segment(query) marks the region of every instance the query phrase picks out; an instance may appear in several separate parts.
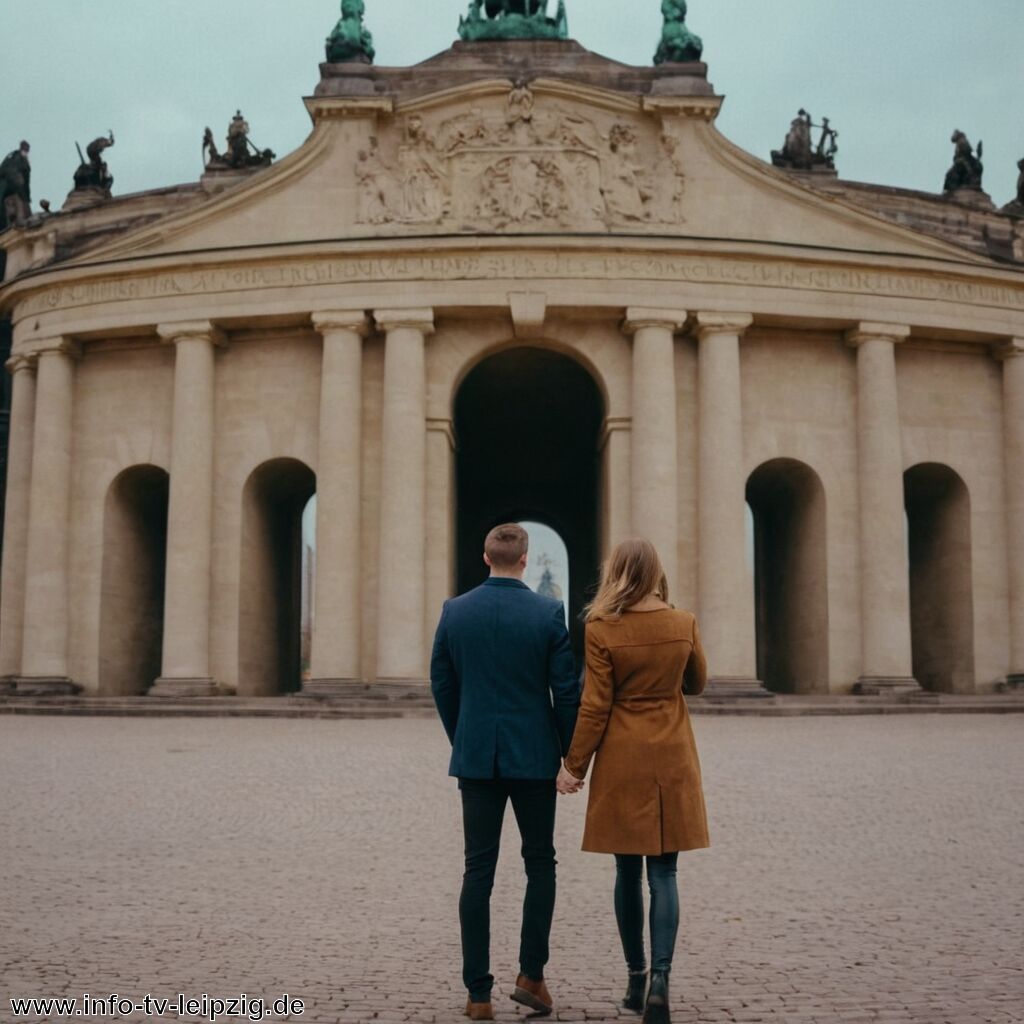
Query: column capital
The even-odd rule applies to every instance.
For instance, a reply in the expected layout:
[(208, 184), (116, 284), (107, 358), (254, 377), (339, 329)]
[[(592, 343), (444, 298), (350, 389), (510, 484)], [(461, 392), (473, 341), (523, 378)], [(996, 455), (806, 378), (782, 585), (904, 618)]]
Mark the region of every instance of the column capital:
[(719, 335), (742, 335), (753, 323), (753, 316), (749, 314), (702, 311), (696, 313), (696, 335), (701, 340), (707, 337)]
[(210, 321), (188, 321), (158, 325), (156, 329), (159, 336), (163, 342), (176, 344), (181, 341), (192, 340), (206, 340), (215, 346), (225, 346), (227, 340), (225, 335)]
[(13, 376), (21, 370), (35, 370), (38, 362), (38, 356), (36, 353), (16, 354), (11, 356), (4, 365), (9, 374)]
[(637, 307), (627, 307), (622, 327), (625, 333), (632, 335), (641, 329), (650, 328), (662, 328), (674, 332), (680, 330), (687, 320), (688, 312), (684, 310), (665, 308)]
[(1024, 356), (1024, 337), (1013, 338), (993, 346), (992, 353), (995, 358), (1000, 361), (1007, 361), (1020, 356)]
[(364, 337), (368, 334), (369, 326), (368, 318), (364, 310), (330, 310), (313, 312), (311, 318), (314, 329), (322, 335), (335, 331), (348, 331)]
[(406, 328), (419, 331), (425, 335), (433, 334), (435, 328), (434, 321), (434, 310), (429, 307), (403, 309), (399, 308), (373, 310), (373, 316), (378, 328), (386, 333), (401, 328)]
[(903, 342), (909, 337), (911, 330), (907, 325), (873, 322), (861, 322), (858, 326), (846, 332), (845, 338), (848, 345), (856, 348), (869, 341), (883, 340), (896, 344)]
[(39, 358), (45, 355), (60, 354), (67, 356), (73, 359), (79, 359), (82, 355), (82, 347), (81, 343), (66, 337), (58, 337), (45, 340), (33, 344), (31, 352), (24, 354), (30, 358)]

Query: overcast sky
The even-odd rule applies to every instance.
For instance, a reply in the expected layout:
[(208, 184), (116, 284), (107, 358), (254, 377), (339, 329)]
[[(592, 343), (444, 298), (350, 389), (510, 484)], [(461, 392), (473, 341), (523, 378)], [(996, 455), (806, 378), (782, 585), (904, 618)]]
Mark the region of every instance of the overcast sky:
[[(310, 125), (300, 98), (315, 89), (325, 38), (338, 17), (338, 0), (0, 0), (3, 84), (0, 88), (0, 150), (11, 151), (24, 136), (33, 144), (33, 199), (49, 198), (59, 208), (71, 186), (77, 158), (74, 148), (113, 128), (118, 143), (107, 155), (117, 194), (196, 180), (201, 172), (201, 138), (209, 124), (221, 145), (232, 113), (240, 106), (250, 122), (254, 142), (284, 155), (302, 144)], [(711, 81), (727, 99), (718, 126), (734, 142), (762, 158), (781, 145), (790, 120), (801, 106), (830, 118), (840, 133), (838, 165), (843, 178), (939, 192), (953, 152), (948, 138), (956, 127), (985, 144), (986, 187), (999, 206), (1014, 197), (1018, 161), (1024, 154), (1024, 0), (690, 0), (689, 26), (703, 37)], [(408, 66), (450, 46), (467, 0), (367, 0), (367, 25), (374, 33), (379, 63)], [(649, 64), (660, 33), (660, 0), (567, 0), (571, 34), (585, 46), (622, 62)]]

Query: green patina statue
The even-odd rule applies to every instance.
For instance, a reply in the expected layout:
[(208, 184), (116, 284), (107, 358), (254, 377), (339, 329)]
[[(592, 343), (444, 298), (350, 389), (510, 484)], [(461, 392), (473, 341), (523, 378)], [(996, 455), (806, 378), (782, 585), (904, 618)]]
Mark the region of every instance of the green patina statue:
[(685, 23), (687, 12), (687, 0), (663, 0), (662, 7), (664, 22), (662, 37), (654, 59), (654, 64), (692, 62), (700, 60), (703, 52), (703, 41), (688, 29)]
[(462, 39), (468, 41), (499, 40), (559, 40), (568, 38), (568, 30), (565, 0), (559, 0), (557, 13), (554, 18), (547, 15), (548, 0), (471, 0), (468, 15), (460, 19), (459, 34)]
[(365, 6), (364, 0), (341, 0), (341, 18), (326, 43), (327, 62), (332, 63), (372, 63), (375, 56), (372, 35), (364, 26)]

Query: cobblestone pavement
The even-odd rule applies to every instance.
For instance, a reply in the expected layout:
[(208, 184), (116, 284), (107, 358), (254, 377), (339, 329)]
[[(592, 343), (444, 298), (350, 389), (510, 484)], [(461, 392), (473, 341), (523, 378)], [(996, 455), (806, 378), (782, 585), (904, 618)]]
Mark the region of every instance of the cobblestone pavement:
[[(11, 1021), (10, 996), (101, 995), (277, 996), (286, 992), (305, 1001), (304, 1022), (459, 1022), (462, 1005), (456, 924), (461, 845), (457, 791), (445, 774), (448, 745), (433, 721), (145, 720), (13, 717), (0, 720), (0, 1022)], [(673, 980), (674, 1024), (738, 1022), (932, 1024), (1024, 1021), (1024, 718), (913, 716), (904, 718), (696, 719), (714, 847), (681, 857), (682, 927)], [(561, 1021), (638, 1019), (616, 1008), (625, 982), (610, 903), (612, 859), (578, 852), (584, 800), (565, 797), (558, 817), (559, 897), (549, 977)], [(506, 997), (514, 977), (522, 877), (511, 813), (493, 906), (497, 1020), (514, 1021), (521, 1013)]]

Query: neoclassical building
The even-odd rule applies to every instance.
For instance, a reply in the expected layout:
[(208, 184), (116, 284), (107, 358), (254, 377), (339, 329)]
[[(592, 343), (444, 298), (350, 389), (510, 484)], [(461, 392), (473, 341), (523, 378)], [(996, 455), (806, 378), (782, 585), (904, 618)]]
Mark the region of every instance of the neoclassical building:
[(326, 63), (307, 107), (314, 127), (305, 145), (269, 168), (207, 175), (201, 183), (70, 206), (0, 235), (7, 257), (0, 307), (13, 329), (11, 430), (0, 602), (0, 676), (10, 689), (119, 695), (267, 695), (298, 690), (302, 509), (317, 495), (315, 600), (307, 694), (425, 693), (431, 636), (443, 599), (480, 581), (482, 537), (495, 522), (528, 518), (554, 526), (569, 548), (574, 624), (608, 546), (629, 535), (647, 535), (663, 555), (675, 601), (697, 611), (711, 662), (711, 694), (987, 692), (1024, 673), (1024, 221), (975, 201), (882, 189), (778, 169), (732, 145), (714, 126), (721, 105), (700, 62), (629, 68), (564, 41), (462, 43), (412, 69)]

